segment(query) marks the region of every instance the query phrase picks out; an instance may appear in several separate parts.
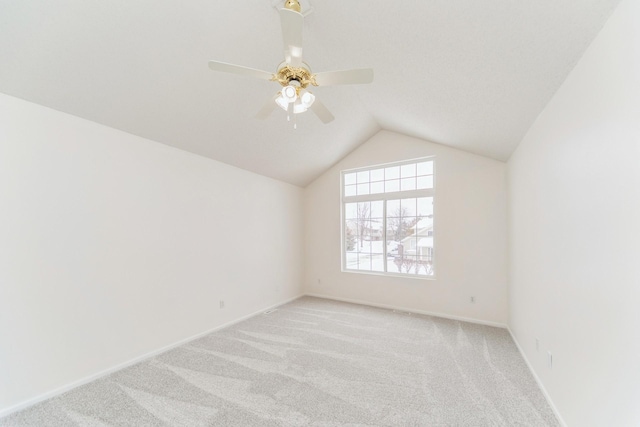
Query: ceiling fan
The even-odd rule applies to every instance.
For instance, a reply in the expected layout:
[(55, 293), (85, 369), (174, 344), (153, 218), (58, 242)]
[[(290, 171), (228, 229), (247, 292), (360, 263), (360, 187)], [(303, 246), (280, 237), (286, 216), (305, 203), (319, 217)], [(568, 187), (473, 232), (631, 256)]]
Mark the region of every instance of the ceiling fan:
[(296, 114), (303, 113), (309, 109), (315, 113), (323, 123), (328, 123), (335, 118), (328, 109), (308, 90), (308, 86), (323, 86), (347, 84), (364, 84), (373, 82), (373, 69), (357, 69), (312, 73), (310, 68), (302, 59), (302, 41), (304, 17), (300, 12), (301, 7), (298, 0), (286, 0), (284, 7), (279, 11), (281, 23), (284, 46), (285, 61), (278, 66), (275, 74), (269, 72), (242, 66), (216, 61), (209, 61), (209, 66), (212, 70), (254, 77), (266, 80), (278, 82), (283, 88), (257, 113), (256, 118), (266, 119), (278, 106), (287, 112), (288, 119)]

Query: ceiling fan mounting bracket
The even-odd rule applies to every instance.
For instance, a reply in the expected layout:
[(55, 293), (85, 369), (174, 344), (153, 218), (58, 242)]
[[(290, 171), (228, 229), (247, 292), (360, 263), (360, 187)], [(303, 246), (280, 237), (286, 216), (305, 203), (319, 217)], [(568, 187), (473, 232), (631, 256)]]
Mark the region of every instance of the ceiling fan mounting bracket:
[(311, 3), (312, 0), (297, 0), (291, 3), (298, 3), (301, 10), (296, 10), (294, 4), (289, 5), (290, 1), (286, 0), (283, 3), (283, 0), (271, 0), (271, 6), (278, 11), (282, 9), (287, 9), (296, 11), (306, 17), (312, 14), (314, 11), (313, 5)]
[(301, 8), (300, 4), (298, 0), (286, 0), (284, 6), (284, 8), (300, 13), (301, 9)]
[(307, 68), (301, 67), (293, 67), (289, 65), (283, 65), (273, 77), (272, 80), (277, 81), (284, 87), (289, 85), (293, 81), (298, 81), (300, 88), (306, 88), (310, 84), (314, 86), (319, 86), (315, 79), (315, 75), (310, 72)]

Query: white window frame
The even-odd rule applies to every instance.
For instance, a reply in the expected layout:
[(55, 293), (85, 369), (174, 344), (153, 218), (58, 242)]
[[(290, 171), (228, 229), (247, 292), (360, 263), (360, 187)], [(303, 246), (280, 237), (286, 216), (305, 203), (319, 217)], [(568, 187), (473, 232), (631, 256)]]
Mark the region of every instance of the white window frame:
[[(435, 280), (437, 271), (436, 264), (436, 196), (436, 156), (428, 156), (419, 158), (373, 165), (364, 167), (342, 170), (340, 174), (340, 189), (341, 249), (341, 272), (398, 277), (425, 280)], [(433, 201), (433, 230), (432, 234), (433, 240), (432, 275), (421, 275), (413, 273), (399, 273), (386, 271), (388, 258), (386, 254), (387, 242), (387, 214), (386, 209), (388, 200), (392, 200), (408, 198), (419, 198), (422, 197), (431, 197)], [(383, 208), (383, 225), (382, 229), (384, 257), (384, 271), (360, 270), (347, 268), (346, 256), (345, 207), (346, 203), (373, 201), (380, 201), (384, 201)], [(433, 188), (425, 189), (401, 191), (363, 195), (345, 196), (345, 175), (359, 172), (423, 162), (431, 160), (433, 167)]]

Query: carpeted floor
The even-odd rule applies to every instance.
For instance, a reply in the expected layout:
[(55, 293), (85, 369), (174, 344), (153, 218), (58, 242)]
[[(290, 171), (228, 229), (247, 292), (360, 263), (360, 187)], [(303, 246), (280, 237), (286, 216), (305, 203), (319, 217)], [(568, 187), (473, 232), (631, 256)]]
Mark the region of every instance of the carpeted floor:
[(281, 307), (269, 314), (263, 314), (224, 329), (0, 420), (1, 426), (344, 426), (558, 426), (556, 419), (506, 330), (457, 321), (308, 297), (304, 297)]

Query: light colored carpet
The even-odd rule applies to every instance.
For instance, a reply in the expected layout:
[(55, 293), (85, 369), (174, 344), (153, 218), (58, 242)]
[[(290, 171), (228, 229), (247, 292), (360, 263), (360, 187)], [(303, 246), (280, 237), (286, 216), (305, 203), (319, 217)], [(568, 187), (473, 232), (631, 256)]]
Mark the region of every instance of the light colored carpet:
[(506, 330), (457, 321), (308, 297), (304, 297), (281, 307), (269, 314), (262, 314), (192, 342), (0, 420), (0, 426), (342, 426), (556, 426), (557, 421)]

